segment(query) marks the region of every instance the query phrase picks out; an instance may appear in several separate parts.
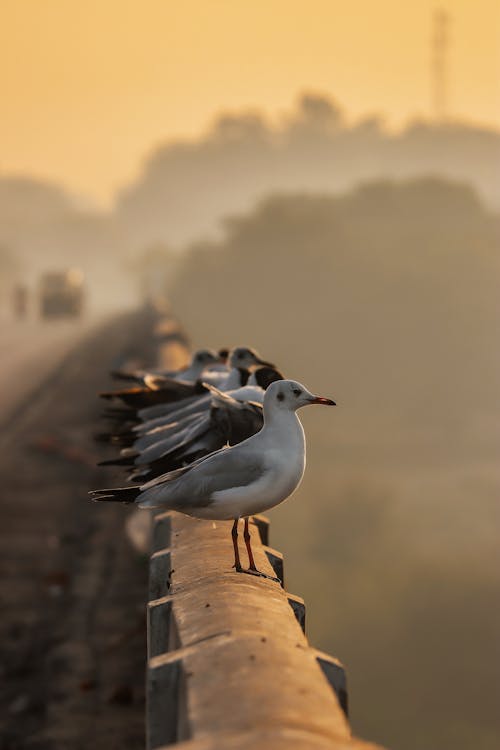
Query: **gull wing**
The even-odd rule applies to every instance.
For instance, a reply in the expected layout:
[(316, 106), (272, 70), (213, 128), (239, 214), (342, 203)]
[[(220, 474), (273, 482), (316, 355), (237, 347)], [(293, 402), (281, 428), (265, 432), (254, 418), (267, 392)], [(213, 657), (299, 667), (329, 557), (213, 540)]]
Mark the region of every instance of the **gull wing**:
[(141, 507), (165, 506), (174, 509), (205, 507), (211, 503), (214, 493), (248, 485), (258, 480), (265, 472), (264, 456), (244, 448), (240, 445), (230, 448), (224, 448), (194, 462), (190, 466), (179, 469), (152, 480), (141, 487), (141, 493), (137, 500)]

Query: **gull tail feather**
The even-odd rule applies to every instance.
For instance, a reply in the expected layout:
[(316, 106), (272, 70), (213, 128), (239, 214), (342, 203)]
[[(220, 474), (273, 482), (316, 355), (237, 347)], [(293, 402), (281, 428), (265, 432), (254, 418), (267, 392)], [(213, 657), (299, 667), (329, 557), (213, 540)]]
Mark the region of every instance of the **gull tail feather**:
[(135, 457), (140, 454), (134, 453), (131, 455), (126, 455), (119, 458), (112, 459), (108, 459), (103, 461), (98, 462), (97, 466), (133, 466), (135, 462)]
[(142, 376), (135, 373), (128, 372), (116, 370), (111, 370), (110, 374), (113, 379), (137, 383), (139, 384), (142, 383)]
[(131, 486), (123, 488), (101, 489), (88, 492), (92, 500), (96, 502), (106, 501), (117, 502), (128, 504), (134, 503), (141, 492), (140, 485)]

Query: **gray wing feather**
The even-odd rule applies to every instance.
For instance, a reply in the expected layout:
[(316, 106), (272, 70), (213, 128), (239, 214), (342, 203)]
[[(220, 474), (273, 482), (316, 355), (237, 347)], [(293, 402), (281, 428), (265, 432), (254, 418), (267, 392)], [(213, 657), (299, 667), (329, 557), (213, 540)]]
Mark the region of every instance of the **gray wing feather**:
[(203, 413), (197, 414), (195, 413), (181, 422), (173, 422), (162, 427), (158, 427), (150, 431), (143, 434), (135, 440), (133, 447), (139, 452), (152, 445), (163, 440), (184, 432), (188, 426), (193, 424)]
[(206, 432), (209, 425), (207, 416), (202, 414), (183, 429), (177, 432), (172, 436), (168, 436), (163, 439), (159, 439), (145, 448), (135, 460), (135, 465), (144, 465), (169, 454), (173, 450), (180, 448)]
[(259, 479), (265, 471), (262, 457), (258, 455), (251, 455), (245, 450), (240, 450), (241, 445), (230, 448), (224, 448), (198, 460), (189, 466), (169, 473), (150, 481), (141, 487), (141, 493), (137, 500), (138, 504), (145, 507), (165, 506), (172, 509), (182, 510), (188, 507), (195, 508), (209, 505), (214, 493), (249, 484)]

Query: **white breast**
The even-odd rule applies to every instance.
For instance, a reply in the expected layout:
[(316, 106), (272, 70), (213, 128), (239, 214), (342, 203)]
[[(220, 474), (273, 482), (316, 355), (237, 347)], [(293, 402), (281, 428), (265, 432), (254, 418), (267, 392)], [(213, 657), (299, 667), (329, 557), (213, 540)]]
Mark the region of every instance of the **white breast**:
[(196, 509), (193, 514), (199, 517), (217, 520), (226, 520), (253, 515), (264, 512), (286, 500), (298, 487), (302, 479), (305, 468), (305, 454), (303, 450), (297, 451), (293, 457), (286, 455), (275, 449), (270, 449), (266, 455), (266, 469), (260, 478), (249, 485), (215, 492), (212, 496), (212, 501), (209, 506)]

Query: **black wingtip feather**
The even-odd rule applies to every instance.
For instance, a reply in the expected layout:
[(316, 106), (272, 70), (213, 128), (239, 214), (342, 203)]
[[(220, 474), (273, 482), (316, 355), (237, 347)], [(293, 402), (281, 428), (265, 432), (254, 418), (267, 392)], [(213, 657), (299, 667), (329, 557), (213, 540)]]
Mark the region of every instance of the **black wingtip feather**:
[(135, 458), (140, 454), (134, 454), (134, 455), (119, 457), (121, 458), (108, 459), (97, 463), (98, 466), (134, 466)]
[(104, 489), (94, 490), (89, 492), (92, 501), (97, 502), (105, 501), (114, 502), (121, 502), (125, 504), (129, 504), (134, 503), (141, 491), (139, 485), (135, 485), (130, 487), (120, 488)]

